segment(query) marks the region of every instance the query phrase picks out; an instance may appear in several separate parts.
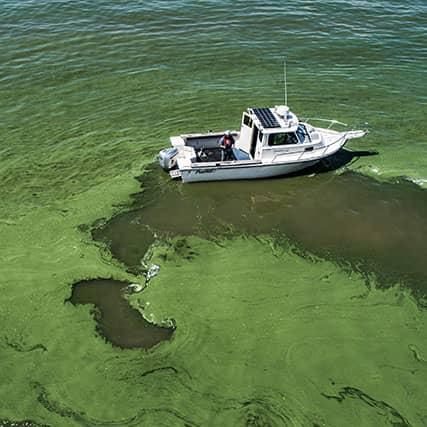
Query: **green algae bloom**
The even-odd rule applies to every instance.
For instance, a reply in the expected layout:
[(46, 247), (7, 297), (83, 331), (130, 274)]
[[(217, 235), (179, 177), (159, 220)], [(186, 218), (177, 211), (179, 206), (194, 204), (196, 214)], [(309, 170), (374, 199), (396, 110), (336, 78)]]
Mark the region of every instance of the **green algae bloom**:
[[(2, 0), (0, 7), (0, 326), (0, 427), (155, 426), (426, 426), (425, 391), (427, 369), (425, 237), (427, 233), (425, 103), (425, 2), (278, 2), (186, 2)], [(168, 144), (169, 135), (238, 127), (243, 108), (281, 104), (283, 55), (288, 57), (289, 106), (300, 116), (334, 118), (372, 131), (366, 139), (348, 144), (350, 161), (333, 172), (268, 181), (184, 186), (170, 181), (160, 170), (148, 171), (158, 151)], [(128, 348), (110, 332), (140, 337), (139, 324), (173, 326), (175, 331), (146, 350), (139, 339)], [(108, 295), (108, 327), (103, 330), (100, 299), (108, 282), (116, 289), (131, 282), (144, 288), (140, 293)], [(100, 284), (95, 300), (75, 305), (69, 303), (75, 284)], [(132, 317), (130, 324), (121, 323), (120, 310)], [(152, 266), (160, 266), (158, 274), (147, 281)], [(377, 156), (359, 156), (377, 150)]]
[[(427, 373), (427, 364), (417, 358), (412, 346), (418, 339), (418, 331), (424, 329), (427, 318), (408, 294), (397, 288), (381, 291), (372, 283), (368, 293), (363, 277), (342, 270), (332, 263), (297, 255), (292, 247), (278, 246), (268, 238), (238, 238), (217, 244), (190, 237), (186, 242), (198, 256), (191, 260), (176, 256), (174, 245), (157, 248), (153, 261), (161, 264), (161, 274), (153, 280), (141, 298), (146, 304), (145, 317), (158, 320), (172, 315), (177, 325), (177, 332), (172, 342), (164, 345), (164, 351), (171, 354), (168, 365), (174, 366), (183, 374), (180, 380), (193, 394), (199, 408), (208, 402), (211, 412), (207, 418), (195, 418), (196, 424), (207, 425), (376, 425), (422, 425), (423, 404), (410, 399), (414, 395), (422, 395)], [(418, 350), (426, 355), (427, 347), (421, 345)]]

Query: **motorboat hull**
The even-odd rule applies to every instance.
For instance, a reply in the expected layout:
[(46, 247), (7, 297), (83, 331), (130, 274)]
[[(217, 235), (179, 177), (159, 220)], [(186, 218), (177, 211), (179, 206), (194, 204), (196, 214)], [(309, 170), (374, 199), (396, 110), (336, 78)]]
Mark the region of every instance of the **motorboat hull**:
[[(160, 167), (169, 172), (172, 178), (180, 178), (184, 182), (244, 180), (267, 178), (292, 174), (312, 166), (335, 153), (344, 146), (349, 139), (359, 138), (365, 135), (367, 131), (355, 130), (341, 132), (331, 129), (332, 125), (339, 122), (331, 121), (328, 128), (315, 127), (307, 122), (300, 122), (295, 114), (291, 113), (287, 106), (277, 106), (273, 108), (250, 108), (243, 114), (240, 132), (232, 131), (180, 135), (171, 137), (171, 148), (163, 149), (159, 154)], [(232, 152), (226, 152), (223, 142), (226, 137), (233, 141), (231, 145)]]
[(184, 183), (192, 182), (213, 181), (238, 180), (243, 180), (267, 178), (286, 175), (300, 171), (316, 164), (320, 160), (314, 160), (295, 163), (271, 164), (265, 164), (259, 163), (244, 165), (221, 165), (214, 167), (203, 167), (180, 170), (180, 174), (181, 178)]

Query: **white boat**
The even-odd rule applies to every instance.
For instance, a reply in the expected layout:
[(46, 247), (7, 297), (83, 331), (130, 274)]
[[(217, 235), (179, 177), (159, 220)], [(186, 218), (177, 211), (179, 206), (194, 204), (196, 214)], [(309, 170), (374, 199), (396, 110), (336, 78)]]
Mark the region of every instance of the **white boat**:
[(264, 178), (290, 174), (309, 167), (339, 151), (350, 139), (363, 137), (367, 132), (363, 130), (339, 131), (331, 129), (334, 124), (344, 124), (334, 120), (323, 120), (330, 125), (326, 128), (316, 127), (308, 122), (321, 119), (309, 119), (302, 121), (283, 104), (270, 108), (249, 108), (243, 113), (240, 132), (235, 131), (231, 132), (234, 138), (233, 160), (224, 161), (223, 151), (218, 144), (224, 132), (214, 133), (215, 132), (174, 136), (170, 138), (172, 147), (162, 150), (159, 154), (159, 163), (174, 178), (181, 178), (183, 182), (248, 179)]

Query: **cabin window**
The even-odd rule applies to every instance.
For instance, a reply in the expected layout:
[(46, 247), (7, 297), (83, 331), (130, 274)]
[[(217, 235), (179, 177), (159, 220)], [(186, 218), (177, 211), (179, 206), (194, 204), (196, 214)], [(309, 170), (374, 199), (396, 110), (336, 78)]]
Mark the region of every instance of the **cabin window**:
[(268, 145), (271, 146), (276, 146), (285, 145), (296, 144), (299, 142), (297, 137), (295, 133), (278, 133), (276, 134), (270, 134), (268, 138)]
[(245, 114), (243, 118), (243, 124), (249, 127), (252, 127), (252, 120), (249, 116)]

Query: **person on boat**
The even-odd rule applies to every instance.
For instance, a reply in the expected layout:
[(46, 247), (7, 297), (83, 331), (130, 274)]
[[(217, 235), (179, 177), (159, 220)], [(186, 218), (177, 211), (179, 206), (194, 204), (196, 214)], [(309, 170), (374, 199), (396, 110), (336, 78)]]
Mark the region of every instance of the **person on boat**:
[(219, 141), (219, 145), (222, 150), (222, 154), (221, 157), (223, 161), (232, 160), (234, 160), (233, 149), (235, 142), (234, 138), (229, 130), (227, 130), (224, 134)]

